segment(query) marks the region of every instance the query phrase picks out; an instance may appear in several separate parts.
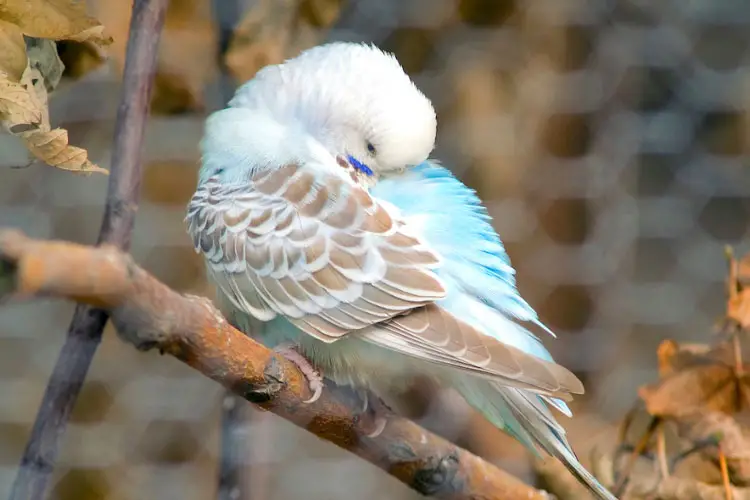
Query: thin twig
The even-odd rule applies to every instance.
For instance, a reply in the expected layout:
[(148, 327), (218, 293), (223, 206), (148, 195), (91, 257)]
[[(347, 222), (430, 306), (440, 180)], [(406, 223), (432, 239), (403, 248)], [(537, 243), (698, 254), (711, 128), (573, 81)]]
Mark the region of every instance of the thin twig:
[(726, 456), (721, 445), (719, 445), (718, 450), (718, 455), (723, 486), (726, 500), (733, 500), (733, 493), (731, 483), (730, 481)]
[[(147, 117), (162, 25), (168, 0), (134, 0), (124, 73), (122, 94), (116, 120), (112, 161), (105, 212), (98, 243), (112, 244), (124, 249), (129, 247), (139, 195), (143, 138)], [(60, 441), (102, 335), (108, 317), (106, 311), (86, 305), (78, 305), (75, 311), (66, 338), (47, 386), (10, 495), (10, 500), (43, 499), (54, 466)]]
[(739, 264), (734, 255), (734, 249), (728, 245), (725, 248), (725, 256), (728, 262), (729, 269), (726, 284), (727, 288), (728, 300), (730, 302), (735, 299), (738, 294), (737, 284), (739, 273)]
[(670, 476), (670, 472), (668, 460), (666, 452), (666, 441), (665, 437), (664, 426), (662, 425), (657, 429), (656, 434), (657, 455), (657, 459), (660, 472), (660, 476), (662, 479), (666, 479)]
[(628, 459), (628, 461), (617, 482), (613, 492), (617, 496), (621, 496), (623, 493), (633, 469), (636, 461), (646, 450), (653, 434), (661, 424), (661, 420), (657, 417), (653, 417), (650, 422), (646, 431), (639, 440)]
[[(741, 332), (734, 332), (732, 335), (732, 346), (734, 359), (735, 369), (735, 376), (739, 379), (744, 376), (744, 363), (742, 353), (742, 347), (741, 342), (739, 336)], [(741, 406), (742, 402), (742, 398), (740, 398), (738, 402)], [(743, 409), (739, 408), (736, 410), (740, 411)]]
[(618, 446), (621, 445), (627, 441), (627, 435), (638, 411), (638, 407), (634, 406), (629, 409), (624, 417), (621, 422), (618, 428), (618, 440), (617, 442)]
[[(386, 414), (387, 424), (378, 436), (369, 435), (372, 430), (361, 417), (361, 401), (347, 396), (345, 390), (327, 386), (318, 400), (310, 404), (303, 403), (311, 394), (306, 379), (296, 366), (232, 327), (206, 299), (180, 295), (158, 281), (135, 264), (129, 256), (112, 247), (88, 247), (69, 243), (32, 240), (15, 231), (0, 231), (0, 269), (11, 275), (16, 295), (62, 297), (102, 307), (108, 311), (120, 337), (140, 350), (157, 349), (176, 358), (259, 406), (280, 416), (328, 441), (354, 453), (382, 469), (420, 493), (438, 498), (500, 500), (540, 500), (548, 498), (546, 494), (530, 487), (511, 475), (437, 436), (428, 432), (409, 420), (392, 414)], [(85, 266), (87, 273), (78, 272)]]

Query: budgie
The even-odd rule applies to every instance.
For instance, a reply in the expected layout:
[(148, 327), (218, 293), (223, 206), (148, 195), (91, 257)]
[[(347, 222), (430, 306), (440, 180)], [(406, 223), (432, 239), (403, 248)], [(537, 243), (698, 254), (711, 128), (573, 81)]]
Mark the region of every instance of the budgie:
[(549, 407), (571, 416), (564, 400), (584, 390), (580, 381), (567, 369), (555, 363), (533, 331), (550, 332), (516, 289), (514, 269), (485, 209), (476, 194), (430, 157), (436, 138), (436, 113), (430, 101), (414, 84), (394, 56), (370, 45), (338, 42), (312, 48), (280, 64), (267, 66), (238, 88), (227, 108), (213, 113), (206, 122), (197, 190), (188, 205), (186, 222), (196, 250), (205, 257), (209, 279), (216, 285), (221, 311), (249, 333), (251, 323), (261, 323), (254, 336), (294, 361), (308, 378), (315, 400), (321, 389), (320, 372), (337, 383), (356, 387), (401, 390), (417, 376), (426, 376), (455, 391), (496, 426), (535, 451), (542, 450), (556, 457), (601, 499), (615, 499), (579, 462)]

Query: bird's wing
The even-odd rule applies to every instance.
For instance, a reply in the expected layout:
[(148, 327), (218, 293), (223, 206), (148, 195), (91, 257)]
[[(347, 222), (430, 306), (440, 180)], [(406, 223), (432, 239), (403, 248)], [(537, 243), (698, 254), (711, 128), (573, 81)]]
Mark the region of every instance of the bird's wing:
[(272, 172), (259, 174), (245, 184), (225, 185), (212, 178), (203, 183), (189, 204), (187, 220), (196, 250), (206, 255), (210, 276), (235, 307), (265, 321), (281, 314), (306, 333), (329, 343), (355, 330), (368, 341), (403, 354), (549, 394), (579, 392), (580, 382), (564, 368), (500, 341), (433, 303), (446, 295), (445, 285), (435, 273), (441, 258), (400, 218), (398, 209), (331, 173), (301, 165), (291, 164)]
[(526, 389), (555, 398), (568, 399), (568, 394), (583, 392), (582, 384), (570, 371), (560, 365), (528, 353), (517, 347), (506, 343), (442, 307), (438, 302), (411, 310), (405, 314), (375, 325), (365, 330), (361, 335), (365, 340), (416, 358), (447, 366), (485, 378), (492, 379), (508, 386)]
[(261, 320), (268, 320), (282, 314), (305, 332), (327, 342), (333, 341), (347, 333), (387, 319), (445, 296), (444, 286), (433, 271), (440, 258), (422, 243), (397, 216), (397, 211), (387, 203), (379, 202), (357, 185), (347, 182), (333, 172), (307, 165), (289, 164), (279, 169), (258, 174), (247, 183), (226, 185), (213, 178), (202, 183), (189, 204), (187, 222), (196, 249), (206, 257), (210, 275), (234, 306)]

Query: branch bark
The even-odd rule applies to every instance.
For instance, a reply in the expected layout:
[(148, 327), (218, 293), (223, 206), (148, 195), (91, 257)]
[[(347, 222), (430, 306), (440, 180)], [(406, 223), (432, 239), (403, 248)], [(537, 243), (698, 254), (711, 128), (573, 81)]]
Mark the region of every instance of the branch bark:
[(178, 359), (253, 403), (282, 417), (328, 441), (352, 452), (379, 467), (422, 494), (448, 499), (512, 500), (516, 499), (537, 500), (548, 498), (546, 494), (528, 486), (509, 474), (421, 428), (412, 421), (390, 414), (385, 429), (377, 437), (369, 437), (366, 422), (359, 414), (361, 403), (348, 396), (345, 390), (328, 385), (319, 399), (313, 405), (302, 402), (311, 396), (306, 380), (294, 365), (232, 327), (207, 299), (178, 294), (137, 266), (128, 255), (109, 245), (96, 248), (63, 242), (33, 240), (16, 231), (0, 231), (0, 270), (5, 269), (6, 279), (0, 274), (0, 283), (9, 283), (0, 293), (12, 293), (20, 297), (47, 296), (67, 298), (105, 310), (109, 313), (120, 337), (140, 350), (157, 349)]
[[(116, 120), (113, 153), (105, 212), (98, 243), (112, 244), (124, 249), (129, 247), (139, 197), (143, 140), (157, 58), (160, 35), (168, 0), (134, 0), (124, 73), (122, 94)], [(64, 343), (46, 389), (10, 495), (10, 500), (43, 499), (52, 473), (60, 441), (100, 341), (108, 316), (105, 310), (80, 303), (75, 311)]]

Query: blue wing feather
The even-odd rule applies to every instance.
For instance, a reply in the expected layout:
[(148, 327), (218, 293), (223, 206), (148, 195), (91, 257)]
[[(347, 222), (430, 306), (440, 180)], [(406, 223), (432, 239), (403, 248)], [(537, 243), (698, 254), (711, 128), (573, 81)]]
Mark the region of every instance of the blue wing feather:
[(464, 289), (503, 313), (510, 314), (523, 321), (537, 321), (537, 314), (518, 293), (515, 287), (515, 271), (500, 239), (490, 223), (491, 218), (473, 190), (467, 187), (454, 177), (450, 171), (433, 163), (426, 162), (395, 178), (388, 178), (379, 182), (372, 190), (372, 194), (397, 206), (406, 217), (419, 219), (422, 234), (432, 248), (439, 252), (445, 260), (444, 266), (439, 272), (453, 276), (465, 276), (461, 284)]
[(478, 312), (490, 309), (509, 319), (498, 324), (486, 324), (496, 322), (499, 315), (487, 316), (493, 320), (481, 324), (483, 330), (507, 343), (523, 349), (529, 353), (551, 361), (550, 355), (534, 335), (512, 319), (537, 324), (546, 329), (539, 321), (536, 312), (520, 295), (516, 288), (515, 273), (503, 244), (491, 224), (491, 218), (475, 193), (454, 177), (450, 171), (431, 162), (425, 162), (400, 175), (383, 179), (372, 190), (373, 195), (397, 206), (410, 225), (415, 226), (431, 248), (441, 255), (443, 262), (437, 272), (448, 288), (448, 296), (441, 301), (441, 306), (464, 317), (473, 316), (475, 321)]
[[(534, 309), (521, 297), (516, 288), (515, 273), (503, 244), (491, 224), (491, 218), (474, 191), (456, 179), (450, 171), (429, 160), (400, 175), (380, 180), (371, 191), (373, 195), (398, 207), (410, 225), (416, 228), (429, 246), (440, 254), (443, 260), (437, 272), (447, 287), (447, 297), (438, 302), (442, 307), (463, 320), (476, 325), (484, 332), (540, 358), (553, 362), (551, 356), (539, 339), (518, 322), (534, 323), (550, 333), (549, 329), (540, 322)], [(571, 412), (563, 401), (552, 398), (544, 398), (568, 416)]]

